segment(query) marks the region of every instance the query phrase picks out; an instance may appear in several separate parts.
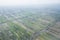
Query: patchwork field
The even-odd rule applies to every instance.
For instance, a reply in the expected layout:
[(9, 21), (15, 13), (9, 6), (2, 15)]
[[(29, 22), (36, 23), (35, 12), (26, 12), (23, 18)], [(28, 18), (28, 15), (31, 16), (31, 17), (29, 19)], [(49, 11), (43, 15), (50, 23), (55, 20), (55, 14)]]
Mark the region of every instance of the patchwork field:
[[(0, 8), (0, 40), (60, 40), (60, 30), (59, 32), (60, 28), (60, 11), (59, 13), (57, 9), (57, 11), (54, 9), (55, 10), (48, 8), (50, 10), (48, 10), (45, 8), (40, 9), (36, 8), (38, 9), (26, 8)], [(42, 11), (42, 9), (43, 9), (43, 10)], [(52, 12), (52, 10), (53, 10), (53, 11)]]

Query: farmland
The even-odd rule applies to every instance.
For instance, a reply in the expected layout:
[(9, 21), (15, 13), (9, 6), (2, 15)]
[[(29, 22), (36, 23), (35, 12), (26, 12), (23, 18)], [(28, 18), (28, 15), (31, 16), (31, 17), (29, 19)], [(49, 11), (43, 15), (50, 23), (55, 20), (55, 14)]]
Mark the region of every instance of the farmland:
[[(0, 8), (0, 40), (60, 40), (60, 31), (59, 30), (60, 30), (60, 25), (59, 24), (60, 24), (60, 11), (59, 11), (60, 9), (57, 9), (57, 6), (56, 9), (53, 8), (54, 7), (50, 8), (50, 7), (46, 7), (46, 8), (43, 7), (43, 8), (20, 8), (20, 7), (16, 7), (16, 8), (10, 8), (9, 6), (8, 8), (4, 8), (2, 7), (2, 8)], [(57, 9), (57, 10), (56, 9)]]

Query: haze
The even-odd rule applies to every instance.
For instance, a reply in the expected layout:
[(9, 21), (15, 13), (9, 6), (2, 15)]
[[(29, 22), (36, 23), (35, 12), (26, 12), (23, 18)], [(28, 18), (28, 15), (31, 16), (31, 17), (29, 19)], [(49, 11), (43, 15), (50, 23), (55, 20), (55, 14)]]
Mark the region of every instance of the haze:
[(18, 6), (27, 5), (34, 5), (47, 4), (51, 4), (60, 3), (60, 0), (0, 0), (0, 6), (15, 6), (20, 5)]

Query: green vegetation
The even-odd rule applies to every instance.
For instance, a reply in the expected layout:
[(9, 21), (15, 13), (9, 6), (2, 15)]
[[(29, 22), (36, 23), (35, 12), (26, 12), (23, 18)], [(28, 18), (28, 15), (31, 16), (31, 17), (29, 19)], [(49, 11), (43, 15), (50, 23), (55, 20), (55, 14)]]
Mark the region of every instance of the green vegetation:
[(0, 16), (0, 23), (3, 23), (7, 21), (7, 20), (4, 16)]
[[(56, 14), (54, 13), (53, 12), (51, 13), (52, 8), (51, 10), (47, 10), (43, 8), (43, 9), (38, 9), (38, 8), (37, 9), (32, 9), (32, 8), (30, 9), (30, 8), (21, 8), (21, 9), (17, 8), (16, 9), (12, 8), (12, 9), (7, 8), (7, 9), (2, 9), (3, 12), (5, 12), (5, 13), (0, 13), (0, 40), (36, 40), (37, 39), (37, 40), (60, 40), (60, 38), (57, 37), (60, 36), (59, 32), (60, 33), (59, 29), (60, 30), (60, 25), (59, 25), (60, 23), (57, 23), (60, 22), (60, 13), (57, 12), (56, 11), (53, 11), (56, 12)], [(5, 10), (7, 11), (5, 12)], [(54, 33), (55, 35), (53, 35)], [(54, 28), (56, 28), (54, 29)], [(4, 11), (3, 10), (4, 10)], [(57, 34), (58, 34), (58, 35)], [(56, 36), (57, 35), (57, 36)]]

